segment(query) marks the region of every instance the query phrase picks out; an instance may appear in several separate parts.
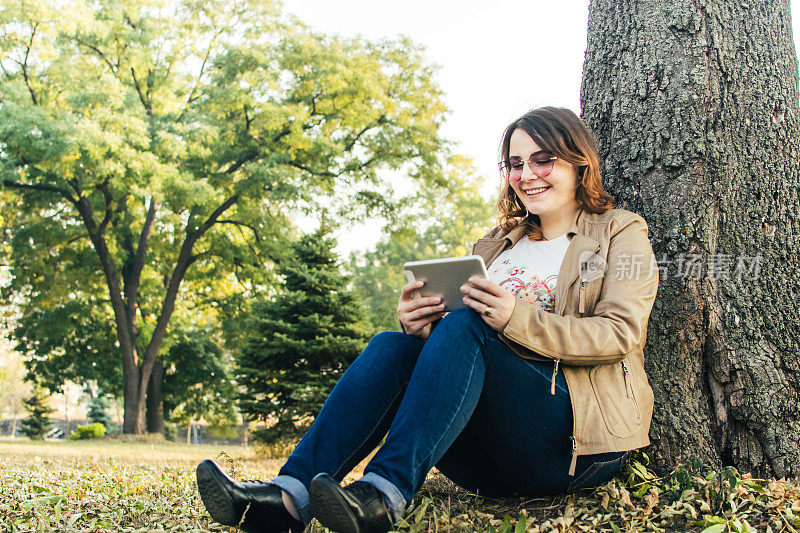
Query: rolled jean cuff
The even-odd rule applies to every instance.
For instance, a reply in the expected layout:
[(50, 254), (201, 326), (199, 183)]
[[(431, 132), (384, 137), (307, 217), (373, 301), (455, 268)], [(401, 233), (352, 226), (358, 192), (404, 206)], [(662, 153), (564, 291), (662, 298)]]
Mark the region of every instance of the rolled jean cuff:
[(394, 484), (383, 477), (373, 472), (369, 472), (359, 479), (372, 485), (382, 493), (385, 497), (386, 502), (391, 511), (393, 523), (401, 517), (406, 506), (406, 501), (399, 490)]
[(270, 481), (291, 495), (303, 523), (307, 525), (311, 520), (308, 489), (297, 479), (287, 475), (278, 475)]

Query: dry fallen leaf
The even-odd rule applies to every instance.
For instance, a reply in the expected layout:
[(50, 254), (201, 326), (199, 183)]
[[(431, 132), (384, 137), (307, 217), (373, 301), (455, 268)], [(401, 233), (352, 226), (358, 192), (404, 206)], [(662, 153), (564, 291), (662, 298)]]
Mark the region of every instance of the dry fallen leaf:
[(657, 488), (652, 487), (649, 492), (644, 498), (646, 505), (645, 514), (648, 515), (652, 513), (654, 507), (658, 504), (659, 500), (659, 493)]
[(632, 502), (630, 496), (630, 494), (628, 490), (624, 488), (620, 488), (621, 499), (622, 503), (628, 506), (632, 509), (636, 509)]

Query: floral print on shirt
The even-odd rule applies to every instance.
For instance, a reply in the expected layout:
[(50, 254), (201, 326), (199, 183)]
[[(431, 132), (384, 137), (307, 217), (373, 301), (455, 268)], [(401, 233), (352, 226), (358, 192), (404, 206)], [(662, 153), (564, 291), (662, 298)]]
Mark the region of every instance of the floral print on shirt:
[(502, 279), (497, 283), (516, 296), (533, 304), (538, 308), (553, 314), (555, 307), (555, 294), (557, 275), (551, 275), (541, 280), (538, 274), (526, 272), (525, 267), (514, 265), (507, 259), (496, 265), (491, 265), (490, 278), (495, 279)]

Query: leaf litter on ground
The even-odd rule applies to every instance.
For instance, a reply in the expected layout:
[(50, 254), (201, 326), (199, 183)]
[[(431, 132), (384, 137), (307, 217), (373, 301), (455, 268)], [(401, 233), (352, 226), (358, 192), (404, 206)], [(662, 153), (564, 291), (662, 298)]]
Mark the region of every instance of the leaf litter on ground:
[[(596, 488), (548, 498), (489, 498), (460, 488), (434, 469), (396, 526), (397, 531), (416, 533), (427, 532), (485, 531), (491, 533), (523, 533), (581, 531), (694, 531), (707, 533), (765, 531), (772, 532), (800, 532), (800, 488), (797, 480), (755, 479), (728, 466), (719, 471), (706, 470), (697, 460), (674, 468), (667, 476), (659, 477), (649, 469), (647, 455), (641, 452), (633, 453), (619, 476)], [(276, 474), (283, 460), (262, 458), (240, 448), (132, 442), (32, 443), (1, 441), (0, 454), (0, 532), (67, 531), (235, 531), (215, 523), (208, 516), (195, 487), (194, 466), (205, 457), (214, 458), (236, 479), (268, 479)], [(346, 483), (359, 478), (364, 463), (345, 479)], [(321, 532), (326, 530), (313, 520), (306, 531)]]

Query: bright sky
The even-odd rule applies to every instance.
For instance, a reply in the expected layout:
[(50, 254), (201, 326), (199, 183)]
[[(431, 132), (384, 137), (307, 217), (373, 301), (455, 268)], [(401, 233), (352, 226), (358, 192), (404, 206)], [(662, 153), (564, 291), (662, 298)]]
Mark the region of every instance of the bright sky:
[[(459, 1), (407, 0), (401, 3), (387, 3), (368, 0), (285, 0), (285, 8), (316, 29), (348, 36), (362, 35), (368, 38), (394, 37), (401, 34), (426, 47), (428, 60), (440, 66), (437, 81), (445, 93), (445, 102), (451, 112), (443, 132), (446, 137), (459, 143), (457, 151), (473, 158), (479, 170), (490, 179), (496, 179), (497, 148), (502, 131), (509, 122), (532, 108), (547, 105), (567, 107), (579, 114), (579, 91), (587, 36), (588, 0), (537, 2), (529, 0), (463, 0)], [(360, 238), (340, 239), (339, 253), (371, 246), (379, 237), (379, 228), (374, 224), (357, 228)], [(799, 16), (792, 21), (795, 43), (800, 32)], [(794, 13), (800, 0), (792, 0), (791, 5)]]

